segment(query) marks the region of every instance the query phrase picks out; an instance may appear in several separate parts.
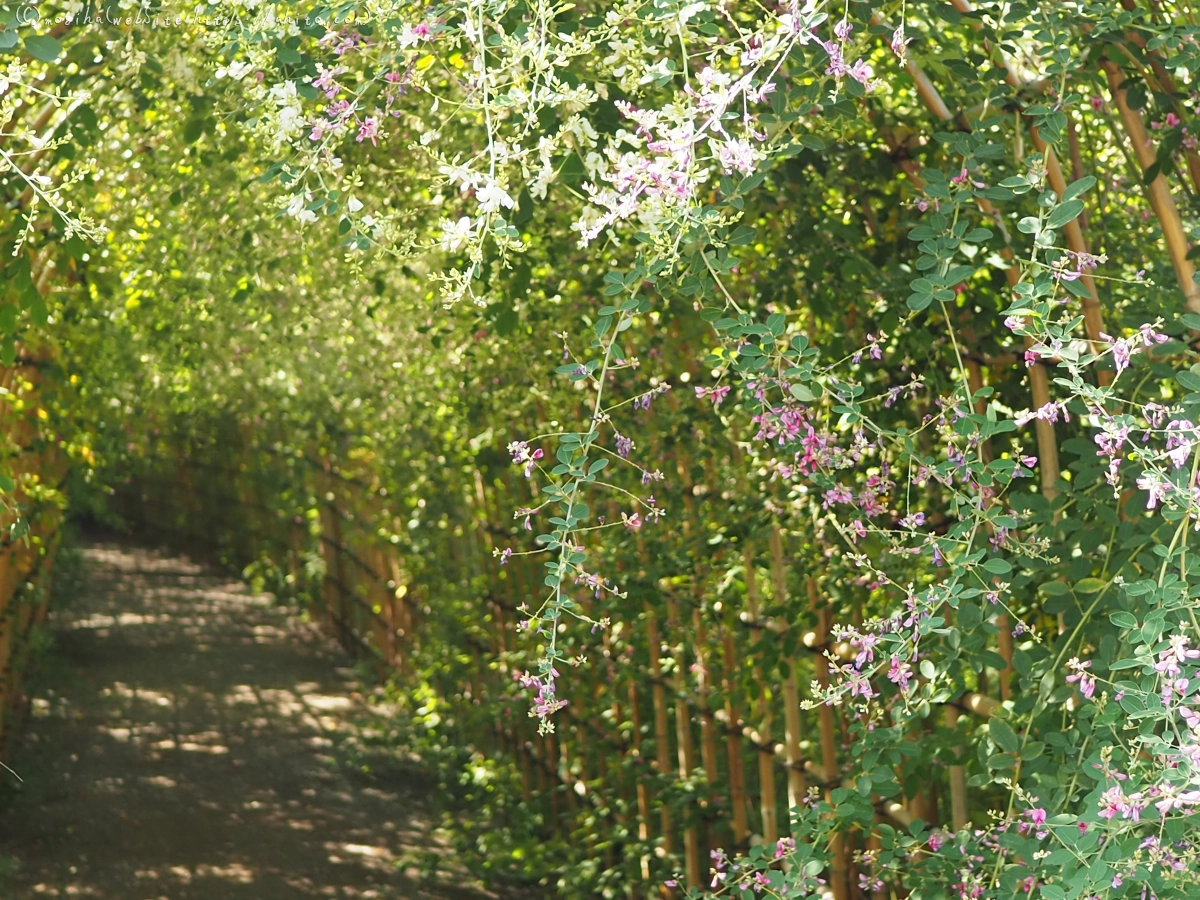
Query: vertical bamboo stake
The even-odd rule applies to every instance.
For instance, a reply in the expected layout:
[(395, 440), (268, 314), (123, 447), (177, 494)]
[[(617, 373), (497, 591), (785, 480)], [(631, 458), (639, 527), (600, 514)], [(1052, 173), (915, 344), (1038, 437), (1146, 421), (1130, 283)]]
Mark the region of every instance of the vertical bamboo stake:
[[(655, 719), (656, 759), (657, 770), (662, 777), (667, 778), (671, 772), (667, 706), (660, 659), (660, 639), (657, 621), (654, 611), (646, 604), (648, 642), (652, 683), (652, 694)], [(663, 852), (669, 854), (673, 852), (672, 829), (669, 809), (664, 802), (660, 807)]]
[(725, 712), (727, 727), (726, 739), (727, 759), (729, 774), (733, 840), (736, 846), (743, 846), (748, 836), (747, 805), (745, 791), (745, 777), (741, 749), (741, 724), (734, 698), (737, 685), (736, 675), (738, 668), (732, 626), (726, 622), (723, 637), (723, 690), (725, 697)]
[(708, 632), (702, 621), (701, 609), (697, 608), (694, 615), (693, 625), (696, 636), (696, 648), (699, 703), (701, 711), (701, 761), (709, 784), (715, 786), (718, 776), (716, 734), (716, 728), (709, 702), (712, 686), (712, 675), (707, 656), (708, 650)]
[[(1132, 29), (1125, 32), (1127, 40), (1138, 46), (1145, 54), (1158, 82), (1158, 93), (1168, 95), (1177, 112), (1184, 113), (1184, 109), (1176, 98), (1177, 90), (1174, 80), (1164, 64), (1158, 51), (1146, 51), (1146, 39), (1140, 34)], [(1189, 174), (1195, 191), (1200, 191), (1200, 152), (1187, 146), (1185, 150)], [(1137, 9), (1137, 4), (1132, 0), (1121, 0), (1123, 8), (1132, 12)]]
[[(949, 768), (949, 777), (951, 797), (951, 818), (953, 827), (956, 832), (961, 830), (967, 826), (969, 819), (965, 770), (964, 766), (960, 764), (952, 764)], [(947, 718), (947, 724), (952, 728), (956, 727), (960, 714), (958, 708), (949, 704), (946, 708)], [(960, 757), (963, 751), (961, 746), (957, 746), (953, 749)]]
[[(686, 695), (686, 679), (682, 645), (674, 652), (675, 676), (674, 680), (676, 739), (679, 777), (684, 780), (690, 778), (695, 767), (691, 717)], [(695, 824), (688, 823), (684, 830), (684, 846), (687, 883), (689, 887), (699, 887), (701, 882), (699, 838)], [(668, 627), (672, 633), (678, 633), (678, 605), (675, 599), (667, 597)]]
[[(788, 770), (788, 791), (789, 813), (802, 804), (807, 791), (801, 760), (800, 747), (801, 718), (797, 680), (797, 660), (793, 657), (787, 661), (788, 672), (783, 681), (782, 689), (785, 715), (785, 751)], [(776, 602), (782, 606), (788, 602), (787, 585), (781, 529), (777, 523), (773, 523), (770, 539), (771, 569)]]
[[(762, 823), (762, 837), (765, 843), (772, 844), (778, 840), (778, 822), (774, 762), (774, 747), (771, 735), (772, 717), (770, 689), (764, 679), (760, 666), (756, 663), (753, 670), (756, 683), (760, 689), (758, 708), (759, 715), (758, 748), (760, 791), (760, 808)], [(761, 639), (760, 616), (760, 600), (756, 577), (753, 547), (747, 542), (743, 551), (748, 612), (751, 622), (751, 647), (756, 649)]]
[[(828, 605), (820, 602), (815, 578), (809, 577), (807, 584), (810, 604), (818, 616), (815, 646), (817, 652), (814, 662), (816, 679), (822, 690), (830, 686), (829, 663), (825, 656), (831, 628), (831, 611)], [(822, 702), (818, 707), (818, 721), (821, 743), (822, 765), (825, 783), (825, 797), (831, 802), (830, 793), (840, 777), (837, 759), (835, 726), (832, 707)], [(830, 880), (830, 887), (836, 900), (847, 900), (848, 895), (846, 850), (843, 835), (837, 835), (834, 839), (834, 860)]]
[[(636, 784), (636, 789), (638, 816), (638, 839), (644, 843), (649, 842), (649, 796), (645, 779), (639, 775)], [(634, 748), (632, 752), (640, 757), (641, 733), (641, 725), (636, 680), (631, 679), (629, 687), (629, 699), (632, 729), (631, 741)], [(643, 855), (640, 861), (642, 881), (650, 881), (649, 855)]]
[[(708, 803), (712, 804), (718, 779), (716, 726), (711, 706), (712, 676), (708, 659), (708, 632), (704, 624), (701, 603), (697, 602), (693, 618), (693, 627), (696, 635), (695, 646), (698, 687), (698, 703), (700, 711), (701, 760), (709, 790)], [(705, 834), (709, 847), (714, 845), (711, 824)]]
[[(1200, 312), (1200, 289), (1194, 281), (1195, 267), (1187, 257), (1189, 247), (1180, 216), (1164, 175), (1160, 172), (1147, 188), (1150, 202), (1156, 216), (1184, 298), (1187, 311), (1195, 313)], [(1117, 106), (1135, 156), (1144, 172), (1154, 164), (1156, 157), (1140, 113), (1129, 106), (1126, 92), (1122, 85), (1124, 76), (1118, 66), (1110, 60), (1104, 58), (1100, 64), (1107, 77), (1113, 99)]]
[(1007, 613), (1001, 613), (997, 618), (999, 651), (1005, 662), (1005, 667), (999, 672), (1000, 694), (1002, 701), (1007, 701), (1011, 694), (1011, 677), (1013, 670), (1012, 660), (1013, 656), (1013, 638)]

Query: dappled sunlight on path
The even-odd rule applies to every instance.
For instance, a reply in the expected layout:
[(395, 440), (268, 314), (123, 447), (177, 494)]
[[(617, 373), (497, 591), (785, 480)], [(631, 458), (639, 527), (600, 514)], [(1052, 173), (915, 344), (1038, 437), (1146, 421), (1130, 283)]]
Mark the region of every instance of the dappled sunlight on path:
[(266, 595), (252, 596), (244, 586), (185, 560), (113, 543), (96, 543), (84, 549), (87, 579), (81, 596), (56, 620), (58, 672), (34, 703), (34, 717), (13, 762), (25, 782), (3, 812), (0, 856), (15, 859), (17, 871), (0, 882), (2, 900), (70, 896), (124, 900), (268, 900), (317, 897), (469, 900), (488, 896), (445, 859), (442, 880), (421, 879), (414, 859), (450, 853), (435, 832), (427, 801), (428, 783), (416, 769), (383, 781), (363, 779), (337, 763), (336, 749), (370, 716), (342, 651)]

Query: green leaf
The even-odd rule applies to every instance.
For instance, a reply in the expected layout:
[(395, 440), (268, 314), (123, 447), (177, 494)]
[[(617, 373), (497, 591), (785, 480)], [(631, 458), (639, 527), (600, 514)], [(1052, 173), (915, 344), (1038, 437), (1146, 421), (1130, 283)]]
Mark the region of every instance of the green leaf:
[(1012, 573), (1012, 566), (1007, 560), (1000, 558), (993, 558), (984, 562), (982, 567), (989, 573), (1000, 576), (1006, 576)]
[(1200, 391), (1200, 376), (1189, 370), (1184, 370), (1176, 373), (1176, 378), (1182, 386), (1191, 391)]
[(1062, 203), (1051, 212), (1046, 222), (1046, 228), (1057, 229), (1074, 220), (1083, 211), (1084, 205), (1082, 200), (1074, 199)]
[(1016, 753), (1019, 748), (1018, 737), (1011, 727), (1004, 720), (993, 718), (988, 721), (988, 732), (997, 746), (1010, 753)]
[(930, 681), (934, 680), (936, 677), (936, 669), (933, 663), (930, 659), (922, 659), (919, 665), (919, 670), (922, 676), (923, 677)]
[(1063, 196), (1059, 199), (1064, 203), (1073, 200), (1092, 188), (1097, 182), (1096, 178), (1089, 175), (1081, 178), (1068, 185), (1064, 191)]
[(43, 62), (52, 63), (62, 54), (62, 46), (59, 41), (49, 35), (35, 35), (24, 38), (25, 49), (32, 57)]
[(1127, 611), (1114, 611), (1109, 617), (1111, 622), (1121, 628), (1135, 628), (1139, 624), (1137, 618)]
[(1101, 579), (1093, 577), (1088, 577), (1076, 582), (1075, 587), (1076, 592), (1089, 594), (1098, 593), (1106, 587), (1107, 582)]
[(914, 311), (921, 311), (925, 309), (932, 303), (933, 299), (932, 294), (921, 294), (915, 293), (910, 295), (907, 301), (907, 306)]
[(754, 241), (757, 232), (754, 228), (743, 224), (738, 226), (731, 234), (728, 239), (729, 245), (748, 245)]
[(808, 387), (799, 383), (794, 383), (790, 385), (789, 390), (793, 397), (800, 401), (805, 403), (814, 401), (816, 397)]
[(1045, 743), (1038, 741), (1030, 741), (1020, 752), (1020, 756), (1023, 761), (1031, 760), (1040, 757), (1044, 751)]

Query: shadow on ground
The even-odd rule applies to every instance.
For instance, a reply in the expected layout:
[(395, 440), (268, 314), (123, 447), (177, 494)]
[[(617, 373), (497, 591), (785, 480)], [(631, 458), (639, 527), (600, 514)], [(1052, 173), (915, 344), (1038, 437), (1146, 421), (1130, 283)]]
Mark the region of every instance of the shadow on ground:
[[(14, 871), (0, 882), (3, 900), (66, 896), (123, 900), (300, 900), (311, 897), (476, 900), (489, 896), (455, 864), (432, 822), (426, 778), (415, 768), (374, 784), (355, 777), (335, 762), (335, 749), (372, 715), (339, 648), (266, 595), (252, 595), (242, 584), (183, 559), (113, 542), (95, 542), (83, 547), (85, 579), (79, 598), (55, 618), (57, 669), (39, 695), (12, 764), (26, 781), (11, 793), (0, 820), (0, 855)], [(414, 860), (439, 857), (439, 879), (422, 878)]]

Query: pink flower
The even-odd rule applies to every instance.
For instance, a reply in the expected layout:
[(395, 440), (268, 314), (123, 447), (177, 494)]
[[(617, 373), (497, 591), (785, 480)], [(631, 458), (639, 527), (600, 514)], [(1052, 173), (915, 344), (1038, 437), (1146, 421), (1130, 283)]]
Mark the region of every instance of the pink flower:
[(848, 678), (851, 696), (861, 696), (865, 699), (869, 699), (875, 695), (869, 681), (865, 676), (857, 673), (851, 673)]
[(716, 144), (717, 157), (725, 174), (730, 174), (735, 171), (745, 175), (751, 174), (755, 168), (754, 147), (747, 141), (740, 139), (732, 139)]
[(359, 124), (359, 129), (355, 141), (360, 143), (366, 140), (370, 140), (373, 145), (377, 145), (377, 140), (379, 124), (375, 117), (370, 116), (363, 119)]
[(1147, 509), (1154, 509), (1166, 496), (1170, 486), (1168, 482), (1162, 481), (1155, 473), (1147, 472), (1137, 478), (1137, 486), (1148, 493), (1147, 504)]
[(874, 72), (873, 67), (861, 59), (858, 59), (849, 70), (849, 76), (864, 86), (869, 86), (870, 79), (873, 77)]
[(1097, 815), (1109, 821), (1126, 808), (1124, 794), (1119, 786), (1113, 786), (1103, 793), (1100, 799), (1100, 805)]
[(907, 691), (912, 674), (912, 670), (910, 666), (907, 662), (903, 662), (896, 656), (891, 656), (890, 665), (887, 675), (888, 679), (897, 685), (901, 691)]

